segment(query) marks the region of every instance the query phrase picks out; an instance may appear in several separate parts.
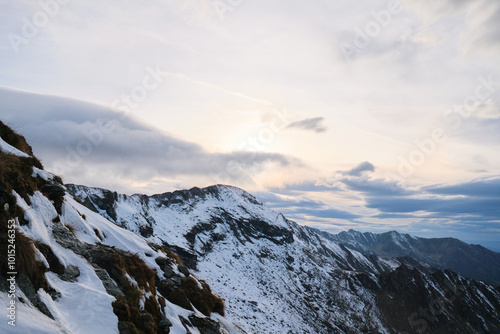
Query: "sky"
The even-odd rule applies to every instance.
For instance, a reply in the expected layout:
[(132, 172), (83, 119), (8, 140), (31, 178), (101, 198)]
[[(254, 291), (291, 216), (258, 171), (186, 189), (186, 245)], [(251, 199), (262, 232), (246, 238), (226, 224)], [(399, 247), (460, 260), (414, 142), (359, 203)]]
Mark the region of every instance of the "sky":
[(154, 0), (146, 2), (131, 0), (92, 2), (76, 0), (0, 1), (0, 118), (28, 138), (47, 169), (61, 175), (65, 182), (102, 187), (125, 193), (158, 193), (197, 186), (231, 184), (252, 192), (263, 202), (297, 222), (333, 232), (345, 229), (378, 232), (395, 230), (425, 237), (455, 237), (500, 251), (500, 31), (500, 2), (493, 0), (377, 1), (285, 0)]

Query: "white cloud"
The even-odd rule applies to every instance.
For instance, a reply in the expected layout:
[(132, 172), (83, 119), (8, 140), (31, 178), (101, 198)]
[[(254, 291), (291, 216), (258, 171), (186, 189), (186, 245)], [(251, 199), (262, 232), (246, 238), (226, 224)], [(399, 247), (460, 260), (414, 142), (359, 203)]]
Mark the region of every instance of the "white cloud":
[(469, 115), (476, 118), (483, 119), (500, 119), (500, 106), (492, 99), (487, 99), (485, 100), (476, 102), (472, 107)]

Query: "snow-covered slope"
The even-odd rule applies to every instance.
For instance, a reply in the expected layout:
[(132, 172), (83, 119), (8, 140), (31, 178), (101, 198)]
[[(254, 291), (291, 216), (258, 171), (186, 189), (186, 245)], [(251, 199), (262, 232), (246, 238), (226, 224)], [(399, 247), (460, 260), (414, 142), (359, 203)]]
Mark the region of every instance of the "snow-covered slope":
[[(45, 171), (37, 159), (2, 140), (2, 149), (0, 153), (0, 250), (2, 255), (0, 259), (0, 302), (3, 307), (12, 304), (16, 306), (14, 321), (9, 324), (6, 318), (0, 322), (0, 333), (188, 333), (244, 333), (230, 321), (221, 315), (212, 312), (224, 313), (223, 305), (204, 282), (198, 280), (178, 263), (169, 248), (149, 244), (145, 238), (119, 226), (81, 204), (70, 195), (57, 177)], [(12, 144), (21, 141), (0, 121), (0, 137), (5, 135), (11, 139)], [(11, 228), (6, 223), (13, 219), (19, 220), (15, 227), (15, 239), (7, 230)], [(16, 250), (14, 263), (7, 264), (7, 248)], [(16, 283), (15, 289), (8, 285), (7, 277), (13, 277)], [(6, 247), (10, 244), (16, 247)]]
[[(373, 255), (366, 255), (345, 247), (325, 237), (322, 232), (296, 224), (258, 202), (253, 196), (237, 188), (219, 185), (202, 189), (196, 188), (151, 196), (139, 195), (126, 196), (106, 190), (73, 185), (68, 185), (69, 190), (89, 207), (121, 226), (142, 235), (152, 242), (174, 246), (199, 277), (207, 281), (217, 293), (226, 300), (228, 316), (249, 332), (262, 333), (346, 333), (357, 332), (390, 333), (396, 330), (410, 330), (411, 326), (408, 314), (404, 323), (394, 324), (396, 318), (386, 312), (392, 308), (385, 301), (387, 297), (398, 301), (402, 295), (401, 291), (386, 291), (384, 287), (392, 289), (393, 276), (408, 274), (416, 283), (414, 288), (432, 288), (421, 301), (425, 306), (427, 297), (446, 295), (446, 284), (453, 284), (450, 279), (437, 280), (430, 272), (412, 271), (395, 259), (386, 259)], [(446, 326), (459, 328), (461, 320), (450, 317)], [(488, 290), (494, 301), (498, 296), (498, 292)], [(417, 312), (420, 306), (415, 305), (415, 310), (408, 309), (404, 312)], [(443, 325), (439, 322), (429, 323), (429, 327)], [(490, 304), (489, 297), (485, 297), (485, 305)]]

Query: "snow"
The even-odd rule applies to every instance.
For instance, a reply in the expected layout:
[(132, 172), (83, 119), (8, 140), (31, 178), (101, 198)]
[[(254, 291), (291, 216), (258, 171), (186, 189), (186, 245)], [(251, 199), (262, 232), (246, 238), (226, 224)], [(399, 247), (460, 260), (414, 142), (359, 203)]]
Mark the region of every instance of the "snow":
[[(8, 325), (8, 318), (3, 316), (0, 325), (0, 333), (7, 334), (67, 334), (70, 332), (60, 324), (50, 318), (35, 308), (29, 303), (24, 303), (19, 300), (19, 298), (16, 298), (16, 318), (15, 327)], [(10, 301), (6, 292), (0, 292), (0, 305), (7, 305)], [(18, 295), (26, 301), (28, 299)]]
[[(42, 289), (37, 292), (39, 297), (47, 306), (59, 324), (73, 333), (103, 332), (110, 333), (118, 333), (117, 325), (118, 321), (111, 304), (116, 299), (107, 294), (106, 290), (90, 264), (84, 259), (70, 250), (64, 248), (57, 243), (52, 236), (52, 221), (57, 215), (53, 204), (37, 190), (30, 198), (31, 205), (27, 204), (18, 194), (14, 193), (21, 208), (25, 210), (25, 217), (30, 223), (26, 226), (19, 226), (20, 230), (29, 237), (50, 246), (55, 255), (64, 266), (72, 265), (78, 267), (80, 274), (75, 282), (67, 282), (62, 280), (55, 274), (51, 272), (46, 273), (47, 280), (51, 287), (61, 293), (61, 297), (55, 300)], [(43, 257), (40, 253), (39, 257)]]
[(37, 240), (49, 246), (52, 241), (51, 233), (52, 233), (51, 223), (53, 219), (57, 217), (57, 213), (53, 205), (41, 192), (37, 191), (31, 197), (30, 195), (31, 206), (27, 204), (23, 198), (13, 191), (13, 195), (17, 198), (17, 203), (25, 212), (25, 217), (29, 222), (29, 226), (21, 226), (20, 229), (33, 240)]
[(53, 301), (50, 296), (42, 290), (39, 290), (38, 294), (44, 296), (43, 300), (58, 322), (65, 325), (73, 333), (96, 333), (100, 332), (109, 333), (118, 333), (118, 319), (113, 311), (112, 304), (115, 298), (107, 294), (106, 290), (90, 264), (86, 260), (67, 249), (55, 244), (51, 244), (52, 249), (57, 256), (65, 259), (68, 264), (70, 263), (78, 267), (80, 274), (77, 278), (77, 282), (67, 282), (60, 279), (56, 274), (49, 272), (46, 274), (47, 280), (51, 286), (61, 293), (61, 297)]
[[(63, 211), (61, 217), (61, 222), (69, 224), (75, 227), (78, 239), (93, 244), (100, 242), (106, 245), (116, 247), (123, 250), (135, 253), (150, 267), (156, 270), (162, 275), (162, 271), (154, 259), (155, 258), (162, 255), (151, 248), (143, 238), (132, 232), (117, 226), (108, 220), (77, 202), (70, 195), (66, 195), (63, 205)], [(95, 234), (94, 229), (98, 230), (104, 238), (101, 241)], [(85, 214), (85, 219), (81, 216)]]
[(50, 266), (48, 262), (42, 253), (35, 247), (35, 252), (36, 258), (35, 256), (36, 261), (41, 262), (44, 264), (45, 268), (50, 268)]
[(21, 151), (7, 143), (0, 137), (0, 151), (4, 152), (5, 153), (10, 154), (21, 157), (30, 157), (29, 155)]
[[(115, 223), (125, 222), (127, 229), (138, 233), (139, 227), (154, 219), (156, 223), (154, 227), (155, 235), (148, 240), (159, 243), (166, 242), (184, 248), (190, 248), (184, 236), (190, 229), (200, 222), (205, 222), (210, 220), (212, 216), (217, 216), (221, 213), (216, 208), (222, 208), (230, 214), (247, 219), (257, 219), (269, 222), (273, 225), (288, 229), (288, 223), (283, 219), (282, 215), (275, 212), (260, 203), (255, 204), (255, 198), (242, 190), (234, 187), (224, 186), (218, 186), (219, 198), (209, 194), (206, 200), (200, 201), (195, 200), (177, 205), (164, 206), (158, 198), (150, 197), (148, 206), (144, 207), (139, 195), (126, 196), (120, 194), (116, 206), (117, 219)], [(102, 196), (103, 189), (82, 187), (77, 190), (77, 197), (90, 196)], [(243, 206), (248, 212), (243, 211)]]
[[(172, 325), (170, 328), (170, 334), (186, 334), (186, 330), (181, 321), (179, 316), (186, 318), (193, 312), (182, 308), (172, 303), (165, 299), (166, 305), (164, 309), (166, 317), (171, 321)], [(199, 330), (195, 328), (190, 328), (190, 330), (193, 334), (195, 333), (200, 334)]]
[(55, 176), (55, 175), (44, 170), (33, 166), (33, 172), (31, 176), (34, 177), (40, 176), (43, 179), (47, 181), (48, 181), (52, 180)]

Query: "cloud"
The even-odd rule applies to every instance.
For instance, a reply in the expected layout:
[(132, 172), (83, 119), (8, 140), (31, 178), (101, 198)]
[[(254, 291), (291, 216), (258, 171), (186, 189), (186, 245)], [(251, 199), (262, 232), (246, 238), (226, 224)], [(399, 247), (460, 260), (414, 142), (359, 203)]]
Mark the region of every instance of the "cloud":
[(423, 216), (435, 218), (452, 219), (469, 224), (479, 222), (489, 222), (496, 224), (500, 215), (500, 177), (494, 177), (482, 178), (456, 184), (448, 184), (423, 187), (417, 190), (396, 196), (376, 196), (375, 192), (370, 193), (365, 199), (367, 207), (378, 209), (381, 213), (381, 218), (384, 214), (405, 213), (410, 216)]
[(500, 211), (500, 198), (492, 199), (488, 198), (484, 199), (478, 198), (439, 198), (439, 197), (419, 199), (420, 198), (397, 197), (387, 198), (389, 197), (377, 198), (374, 197), (367, 200), (367, 206), (371, 208), (375, 208), (385, 213), (412, 213), (427, 212), (431, 218), (444, 218), (471, 221), (494, 221), (499, 217)]
[(492, 119), (500, 119), (500, 106), (491, 99), (479, 101), (472, 106), (472, 110), (470, 114), (467, 114), (467, 116), (474, 117), (487, 120)]
[(333, 219), (352, 219), (359, 218), (360, 216), (351, 212), (332, 207), (322, 201), (313, 199), (306, 196), (298, 196), (290, 197), (277, 195), (271, 192), (263, 192), (256, 194), (257, 198), (272, 208), (278, 209), (282, 212), (291, 217), (300, 217), (302, 221), (309, 219), (306, 217), (313, 217), (313, 219), (320, 219), (324, 218)]
[[(443, 236), (453, 236), (466, 240), (490, 239), (488, 229), (498, 228), (500, 213), (500, 176), (478, 178), (465, 182), (450, 184), (439, 184), (417, 187), (409, 187), (394, 181), (377, 178), (365, 173), (375, 171), (375, 166), (368, 162), (358, 165), (350, 170), (336, 172), (332, 187), (325, 186), (322, 182), (306, 181), (302, 183), (272, 190), (274, 194), (265, 196), (267, 204), (276, 209), (299, 221), (315, 225), (325, 230), (331, 223), (334, 231), (340, 226), (346, 228), (353, 228), (366, 231), (384, 231), (395, 229), (428, 237)], [(355, 199), (357, 203), (345, 204), (347, 198)]]
[(325, 206), (324, 202), (309, 198), (305, 196), (297, 196), (291, 197), (278, 195), (272, 192), (260, 192), (256, 194), (258, 199), (267, 205), (274, 208), (284, 207), (288, 207), (290, 209), (294, 207), (315, 208), (321, 208)]
[(352, 192), (361, 193), (365, 196), (386, 196), (407, 195), (416, 194), (415, 190), (410, 189), (395, 181), (375, 178), (365, 174), (375, 171), (375, 166), (369, 162), (366, 161), (349, 170), (335, 172), (332, 177), (321, 179), (314, 181), (310, 180), (306, 180), (300, 183), (292, 184), (287, 184), (282, 187), (268, 189), (274, 193), (288, 195), (306, 193), (322, 193), (326, 192), (337, 193), (347, 193)]
[(478, 2), (469, 13), (468, 17), (469, 29), (468, 33), (464, 35), (463, 41), (465, 51), (470, 53), (478, 51), (487, 52), (492, 52), (496, 53), (500, 51), (500, 27), (497, 22), (500, 22), (500, 4), (498, 1), (488, 0), (484, 0)]
[(417, 2), (405, 0), (405, 6), (414, 9), (416, 13), (420, 14), (428, 21), (432, 22), (438, 19), (442, 20), (452, 20), (457, 16), (461, 23), (464, 19), (458, 15), (464, 15), (466, 19), (467, 25), (461, 34), (461, 41), (463, 50), (467, 53), (488, 53), (500, 51), (500, 26), (497, 24), (500, 20), (500, 2), (493, 0), (479, 0), (475, 1), (465, 0), (438, 0), (426, 3)]
[[(456, 184), (448, 185), (436, 185), (428, 187), (422, 188), (426, 191), (433, 194), (448, 195), (459, 195), (473, 197), (487, 198), (491, 198), (491, 197), (500, 199), (500, 177), (488, 177), (486, 178), (481, 178), (473, 180), (468, 182)], [(499, 205), (500, 208), (500, 202)]]
[(352, 176), (361, 176), (363, 173), (368, 172), (374, 172), (375, 170), (375, 166), (369, 162), (367, 161), (366, 161), (361, 163), (357, 166), (350, 170), (342, 172), (342, 174)]
[(347, 188), (353, 191), (361, 192), (366, 196), (372, 196), (376, 197), (385, 196), (396, 196), (413, 194), (415, 192), (406, 188), (400, 184), (394, 181), (387, 180), (381, 179), (377, 179), (366, 177), (361, 177), (359, 178), (346, 178), (339, 181), (347, 186)]
[(275, 193), (285, 194), (309, 192), (313, 192), (336, 191), (341, 191), (342, 189), (336, 186), (330, 182), (318, 181), (313, 181), (308, 180), (298, 183), (290, 184), (286, 184), (279, 188), (274, 188), (268, 189)]
[(293, 122), (288, 125), (287, 128), (295, 128), (314, 132), (319, 133), (325, 132), (327, 129), (323, 124), (324, 120), (325, 121), (324, 117), (316, 117), (314, 118), (309, 118), (298, 121)]
[(205, 184), (246, 182), (251, 183), (254, 176), (275, 166), (281, 168), (302, 165), (298, 159), (277, 153), (238, 151), (232, 152), (209, 152), (199, 145), (172, 136), (104, 107), (79, 101), (51, 96), (47, 96), (5, 89), (0, 89), (1, 111), (2, 119), (27, 138), (48, 170), (61, 174), (65, 181), (84, 183), (88, 181), (103, 186), (112, 182), (117, 188), (124, 189), (119, 183), (142, 184), (150, 182), (155, 179), (186, 180), (194, 179)]

